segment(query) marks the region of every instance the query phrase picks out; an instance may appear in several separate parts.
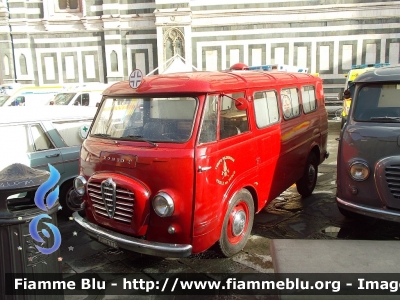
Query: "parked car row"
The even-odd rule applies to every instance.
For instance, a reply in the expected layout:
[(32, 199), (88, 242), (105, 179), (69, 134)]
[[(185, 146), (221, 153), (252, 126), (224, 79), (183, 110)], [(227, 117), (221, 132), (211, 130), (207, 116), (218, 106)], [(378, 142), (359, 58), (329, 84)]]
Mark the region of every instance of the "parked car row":
[(15, 86), (4, 85), (0, 90), (1, 91), (0, 98), (0, 106), (23, 106), (58, 105), (97, 106), (101, 100), (103, 90), (109, 86), (106, 84), (97, 83), (95, 84), (88, 84), (68, 87), (59, 85), (53, 86)]

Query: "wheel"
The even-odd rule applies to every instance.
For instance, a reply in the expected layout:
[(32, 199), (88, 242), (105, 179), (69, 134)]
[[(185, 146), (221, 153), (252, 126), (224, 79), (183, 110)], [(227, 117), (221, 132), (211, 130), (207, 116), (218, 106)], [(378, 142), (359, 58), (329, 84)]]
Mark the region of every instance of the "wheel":
[(317, 157), (314, 153), (310, 153), (303, 176), (296, 182), (297, 190), (302, 197), (307, 197), (312, 194), (316, 184), (318, 171), (318, 162)]
[(221, 252), (225, 257), (229, 257), (241, 251), (244, 247), (250, 235), (252, 229), (254, 217), (254, 205), (252, 195), (246, 190), (240, 190), (233, 198), (224, 217), (223, 226), (218, 244)]
[(74, 191), (73, 186), (73, 180), (68, 180), (70, 181), (65, 182), (60, 189), (59, 197), (59, 201), (62, 208), (61, 212), (64, 216), (69, 217), (71, 216), (73, 212), (80, 210), (81, 210), (81, 205), (82, 201), (81, 197), (77, 197), (77, 196)]

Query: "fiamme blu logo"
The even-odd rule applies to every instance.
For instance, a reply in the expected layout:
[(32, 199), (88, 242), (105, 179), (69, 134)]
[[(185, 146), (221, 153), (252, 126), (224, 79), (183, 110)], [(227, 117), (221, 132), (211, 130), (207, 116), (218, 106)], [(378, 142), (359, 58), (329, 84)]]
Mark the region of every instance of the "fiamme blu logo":
[[(47, 213), (43, 213), (39, 215), (32, 219), (29, 225), (29, 232), (31, 236), (36, 242), (44, 244), (45, 242), (40, 233), (45, 237), (49, 239), (51, 236), (49, 232), (50, 230), (54, 238), (54, 243), (51, 248), (46, 248), (36, 245), (37, 250), (43, 254), (50, 254), (56, 251), (60, 247), (61, 243), (61, 235), (59, 230), (56, 226), (51, 223), (43, 221), (46, 219), (52, 219), (48, 213), (50, 209), (56, 204), (59, 194), (59, 186), (50, 192), (49, 191), (56, 185), (60, 178), (60, 173), (52, 166), (48, 164), (50, 172), (50, 176), (49, 179), (39, 186), (36, 192), (34, 200), (36, 206), (43, 211)], [(38, 225), (42, 223), (47, 226), (48, 229), (44, 228), (44, 229), (38, 231)], [(45, 197), (47, 193), (46, 202), (45, 201)]]

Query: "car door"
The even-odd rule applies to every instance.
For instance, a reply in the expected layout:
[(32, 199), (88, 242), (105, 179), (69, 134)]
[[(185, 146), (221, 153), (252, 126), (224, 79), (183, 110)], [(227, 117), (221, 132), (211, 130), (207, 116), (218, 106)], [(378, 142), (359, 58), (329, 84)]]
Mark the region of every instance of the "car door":
[(42, 123), (33, 123), (28, 125), (27, 124), (29, 134), (31, 149), (32, 150), (28, 155), (30, 162), (31, 167), (34, 168), (46, 170), (49, 171), (48, 164), (50, 164), (58, 170), (62, 174), (65, 170), (62, 155), (55, 142), (50, 138), (48, 133)]
[[(223, 201), (234, 182), (245, 173), (254, 172), (254, 176), (257, 177), (256, 166), (255, 152), (257, 148), (256, 144), (247, 142), (251, 135), (249, 130), (247, 112), (230, 109), (234, 103), (231, 97), (216, 95), (208, 95), (206, 100), (204, 114), (197, 146), (195, 152), (196, 159), (195, 163), (196, 175), (196, 196), (194, 223), (194, 236), (198, 236), (203, 234), (212, 229), (224, 217), (225, 211), (221, 211)], [(240, 93), (236, 98), (243, 97), (244, 93)], [(238, 117), (238, 113), (243, 116)]]
[(92, 119), (86, 118), (78, 120), (66, 120), (49, 122), (48, 126), (55, 128), (50, 132), (50, 136), (57, 142), (59, 138), (63, 145), (59, 148), (64, 161), (64, 165), (65, 171), (64, 177), (66, 180), (72, 177), (76, 177), (79, 172), (79, 157), (81, 146), (83, 142), (87, 135), (89, 129), (91, 125)]

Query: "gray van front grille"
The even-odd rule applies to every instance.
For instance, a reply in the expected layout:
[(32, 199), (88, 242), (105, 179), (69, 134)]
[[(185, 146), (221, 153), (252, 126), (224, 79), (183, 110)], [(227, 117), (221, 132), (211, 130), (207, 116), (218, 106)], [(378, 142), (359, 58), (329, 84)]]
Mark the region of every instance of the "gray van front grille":
[[(113, 220), (125, 223), (131, 223), (134, 211), (135, 197), (133, 192), (127, 189), (121, 188), (116, 185), (115, 192), (115, 210), (114, 214), (112, 218)], [(88, 182), (88, 193), (94, 209), (96, 214), (100, 215), (104, 217), (110, 218), (106, 208), (103, 200), (101, 186), (101, 182)], [(111, 201), (107, 201), (107, 205), (113, 205)]]
[(399, 199), (400, 199), (400, 165), (390, 165), (385, 167), (385, 171), (386, 181), (389, 189), (394, 198)]

